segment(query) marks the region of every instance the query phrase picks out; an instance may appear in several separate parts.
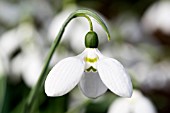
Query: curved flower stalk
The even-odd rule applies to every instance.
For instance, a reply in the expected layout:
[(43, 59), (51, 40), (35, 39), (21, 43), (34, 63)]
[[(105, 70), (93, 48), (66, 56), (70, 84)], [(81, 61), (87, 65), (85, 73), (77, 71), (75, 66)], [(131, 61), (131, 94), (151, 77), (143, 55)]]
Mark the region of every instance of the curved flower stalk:
[(96, 33), (91, 31), (86, 34), (85, 41), (86, 48), (80, 55), (73, 57), (66, 58), (61, 61), (53, 67), (53, 68), (49, 73), (45, 82), (45, 91), (48, 96), (61, 96), (67, 93), (71, 90), (79, 83), (81, 89), (84, 94), (85, 95), (90, 98), (95, 98), (101, 95), (107, 91), (107, 89), (109, 89), (116, 94), (120, 96), (127, 97), (131, 97), (132, 93), (132, 86), (131, 81), (124, 68), (117, 60), (110, 58), (106, 57), (100, 53), (101, 52), (97, 49), (98, 43), (98, 37)]
[[(81, 18), (77, 18), (70, 22), (65, 31), (63, 35), (62, 42), (68, 45), (69, 45), (74, 52), (79, 53), (79, 52), (84, 50), (85, 48), (84, 41), (84, 37), (81, 36), (85, 36), (88, 31), (88, 27), (86, 23), (86, 20)], [(64, 21), (70, 14), (70, 13), (75, 11), (75, 10), (79, 8), (75, 5), (69, 5), (61, 12), (56, 15), (52, 21), (49, 27), (49, 38), (53, 41), (55, 38), (60, 29), (60, 28), (64, 22)], [(106, 41), (104, 37), (106, 37), (105, 32), (102, 28), (95, 20), (90, 17), (89, 17), (91, 20), (93, 24), (93, 28), (98, 34), (100, 40), (100, 44), (104, 44), (107, 40)], [(107, 23), (107, 21), (103, 16), (102, 19), (104, 19)]]
[(155, 108), (151, 101), (147, 98), (148, 97), (143, 96), (141, 92), (137, 90), (134, 90), (133, 93), (132, 97), (127, 99), (128, 98), (119, 98), (114, 101), (111, 105), (108, 111), (108, 113), (157, 113)]

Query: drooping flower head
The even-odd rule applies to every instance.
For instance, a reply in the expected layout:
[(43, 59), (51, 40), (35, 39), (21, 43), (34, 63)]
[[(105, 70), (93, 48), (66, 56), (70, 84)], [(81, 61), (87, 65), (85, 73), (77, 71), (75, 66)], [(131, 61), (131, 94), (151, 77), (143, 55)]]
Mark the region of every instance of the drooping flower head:
[(48, 96), (61, 96), (71, 91), (78, 83), (84, 95), (90, 98), (95, 98), (105, 93), (108, 89), (114, 93), (120, 96), (127, 97), (131, 97), (132, 93), (132, 86), (130, 78), (127, 74), (123, 66), (116, 60), (112, 58), (105, 57), (105, 56), (101, 54), (97, 47), (98, 47), (98, 37), (96, 33), (92, 31), (91, 31), (86, 34), (85, 39), (85, 44), (86, 48), (82, 53), (77, 56), (65, 58), (55, 65), (49, 73), (46, 79), (45, 84), (45, 91)]

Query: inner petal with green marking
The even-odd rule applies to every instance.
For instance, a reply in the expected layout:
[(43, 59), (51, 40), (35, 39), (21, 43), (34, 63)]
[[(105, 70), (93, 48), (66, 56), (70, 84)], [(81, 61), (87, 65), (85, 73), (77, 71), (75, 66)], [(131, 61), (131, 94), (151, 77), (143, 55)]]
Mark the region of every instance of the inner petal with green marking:
[(86, 68), (85, 71), (90, 72), (97, 72), (96, 65), (97, 60), (98, 62), (98, 57), (93, 58), (85, 57), (85, 59), (84, 59), (86, 64)]

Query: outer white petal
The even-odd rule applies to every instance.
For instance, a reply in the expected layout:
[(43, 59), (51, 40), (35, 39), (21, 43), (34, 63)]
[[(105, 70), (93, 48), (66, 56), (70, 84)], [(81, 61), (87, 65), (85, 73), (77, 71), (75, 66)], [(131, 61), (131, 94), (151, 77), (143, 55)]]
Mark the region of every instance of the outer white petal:
[(120, 96), (127, 97), (131, 97), (132, 93), (132, 85), (130, 77), (128, 76), (124, 68), (117, 60), (110, 58), (109, 58), (104, 57), (100, 59), (97, 64), (97, 69), (101, 78), (103, 82), (111, 91)]
[(84, 95), (90, 98), (95, 98), (103, 94), (107, 91), (107, 88), (103, 83), (100, 78), (98, 73), (95, 73), (91, 72), (87, 73), (85, 72), (80, 82), (80, 87)]
[(48, 96), (61, 96), (67, 93), (75, 87), (78, 83), (79, 82), (84, 71), (84, 65), (82, 61), (75, 57), (70, 57), (65, 59), (64, 59), (54, 66), (52, 69), (49, 73), (45, 82), (45, 91)]

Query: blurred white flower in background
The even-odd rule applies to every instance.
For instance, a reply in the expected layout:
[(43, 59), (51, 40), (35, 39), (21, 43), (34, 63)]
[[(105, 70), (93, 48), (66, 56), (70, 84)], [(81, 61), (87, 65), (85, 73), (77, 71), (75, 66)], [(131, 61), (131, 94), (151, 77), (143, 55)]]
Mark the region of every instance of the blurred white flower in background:
[(8, 31), (1, 35), (0, 40), (0, 47), (1, 55), (3, 59), (3, 65), (4, 65), (6, 70), (5, 70), (7, 74), (8, 75), (15, 81), (19, 81), (19, 75), (14, 76), (10, 76), (10, 60), (13, 53), (15, 53), (15, 51), (19, 48), (22, 41), (19, 39), (17, 35), (18, 33), (17, 34), (17, 29), (13, 29), (9, 31)]
[(142, 95), (142, 94), (139, 90), (135, 90), (134, 89), (133, 94), (131, 98), (119, 98), (114, 101), (111, 105), (108, 111), (108, 113), (157, 113), (155, 108), (151, 101), (149, 100), (150, 99)]
[[(16, 82), (20, 80), (20, 75), (22, 75), (22, 77), (27, 85), (30, 87), (34, 86), (39, 76), (43, 61), (43, 56), (42, 58), (44, 52), (40, 50), (43, 50), (42, 47), (43, 46), (41, 37), (40, 36), (36, 31), (33, 26), (29, 23), (23, 23), (18, 27), (14, 29), (3, 34), (0, 39), (0, 46), (3, 56), (5, 56), (8, 60), (8, 69), (9, 77), (15, 81), (13, 82), (17, 81)], [(18, 50), (19, 50), (18, 53), (14, 53)], [(17, 55), (12, 55), (15, 54)]]
[(4, 51), (0, 54), (3, 54), (7, 56), (10, 56), (11, 53), (17, 49), (20, 45), (20, 44), (22, 41), (18, 39), (17, 35), (15, 34), (17, 34), (17, 30), (15, 29), (8, 31), (3, 34), (2, 35), (0, 39), (0, 45), (2, 51)]
[(169, 34), (170, 36), (170, 12), (169, 14), (170, 10), (170, 1), (166, 0), (164, 1), (159, 1), (150, 6), (148, 10), (145, 13), (142, 19), (143, 26), (145, 31), (148, 33), (152, 33), (157, 30), (160, 30), (166, 34)]
[(119, 15), (114, 22), (115, 25), (113, 25), (117, 27), (115, 28), (120, 31), (115, 32), (120, 34), (118, 34), (119, 36), (119, 38), (121, 38), (129, 42), (136, 43), (140, 42), (144, 40), (146, 40), (146, 39), (143, 35), (143, 31), (142, 31), (139, 18), (135, 15), (130, 13), (124, 13), (120, 15)]
[(165, 87), (167, 87), (170, 80), (170, 76), (169, 72), (170, 68), (170, 61), (168, 60), (163, 60), (163, 61), (156, 63), (158, 62), (154, 62), (150, 61), (152, 62), (141, 61), (137, 63), (131, 67), (130, 66), (129, 70), (131, 73), (132, 78), (136, 81), (141, 88), (143, 88), (143, 90), (148, 90), (146, 91), (153, 90), (162, 90), (166, 91), (170, 90)]
[(104, 49), (102, 50), (103, 54), (108, 56), (113, 57), (120, 60), (125, 66), (125, 67), (130, 68), (137, 64), (139, 62), (151, 62), (151, 60), (148, 54), (146, 53), (148, 52), (141, 51), (140, 48), (134, 46), (134, 45), (126, 43), (120, 43), (122, 44), (116, 43), (115, 44), (106, 46), (107, 47), (103, 47)]
[(20, 19), (21, 14), (20, 13), (20, 7), (19, 9), (18, 5), (14, 4), (10, 4), (9, 2), (4, 1), (0, 1), (0, 18), (1, 22), (5, 23), (7, 25), (12, 26), (16, 24)]
[(139, 62), (135, 64), (131, 67), (129, 69), (130, 72), (132, 77), (138, 84), (138, 85), (142, 86), (140, 85), (145, 84), (145, 80), (149, 78), (148, 77), (147, 75), (149, 71), (153, 64), (148, 62), (142, 61)]
[(166, 60), (165, 60), (163, 61), (162, 61), (153, 65), (152, 68), (150, 68), (146, 75), (148, 77), (145, 77), (144, 82), (143, 81), (142, 85), (147, 87), (143, 87), (148, 89), (150, 90), (152, 89), (163, 90), (169, 90), (165, 88), (168, 84), (170, 80), (170, 72), (169, 74), (170, 66), (170, 61)]
[[(36, 22), (36, 24), (42, 25), (41, 27), (43, 28), (44, 26), (45, 28), (47, 23), (48, 25), (52, 17), (54, 12), (50, 6), (49, 2), (45, 0), (30, 0), (28, 1), (21, 1), (20, 4), (21, 12), (23, 15), (24, 16), (33, 16)], [(40, 4), (41, 2), (41, 6)]]
[[(0, 46), (3, 52), (1, 53), (7, 55), (8, 58), (12, 53), (13, 52), (18, 48), (21, 47), (30, 42), (36, 40), (41, 44), (42, 44), (42, 42), (40, 38), (40, 35), (38, 34), (30, 23), (24, 23), (18, 26), (18, 27), (6, 32), (5, 33), (1, 35), (0, 42)], [(34, 36), (35, 38), (32, 37)]]
[[(84, 38), (85, 34), (89, 31), (89, 25), (88, 21), (84, 18), (75, 18), (77, 19), (73, 19), (67, 26), (62, 39), (63, 39), (63, 42), (61, 43), (65, 42), (66, 44), (70, 44), (71, 47), (74, 52), (78, 53), (84, 50), (85, 48), (84, 42)], [(61, 27), (64, 22), (72, 12), (76, 11), (79, 8), (74, 5), (70, 5), (72, 6), (67, 6), (67, 8), (63, 10), (63, 11), (56, 15), (56, 16), (51, 23), (51, 25), (49, 27), (49, 36), (51, 39), (53, 41), (57, 35)], [(107, 37), (105, 32), (102, 28), (97, 22), (92, 19), (93, 27), (94, 27), (94, 31), (98, 34), (99, 38), (99, 43), (103, 43), (107, 41)]]
[(32, 46), (34, 47), (29, 47), (25, 48), (28, 50), (23, 50), (23, 52), (21, 53), (13, 59), (11, 63), (12, 71), (14, 73), (18, 75), (22, 75), (22, 77), (26, 84), (30, 87), (34, 86), (38, 80), (41, 70), (42, 70), (43, 60), (39, 50), (37, 49), (35, 45)]

